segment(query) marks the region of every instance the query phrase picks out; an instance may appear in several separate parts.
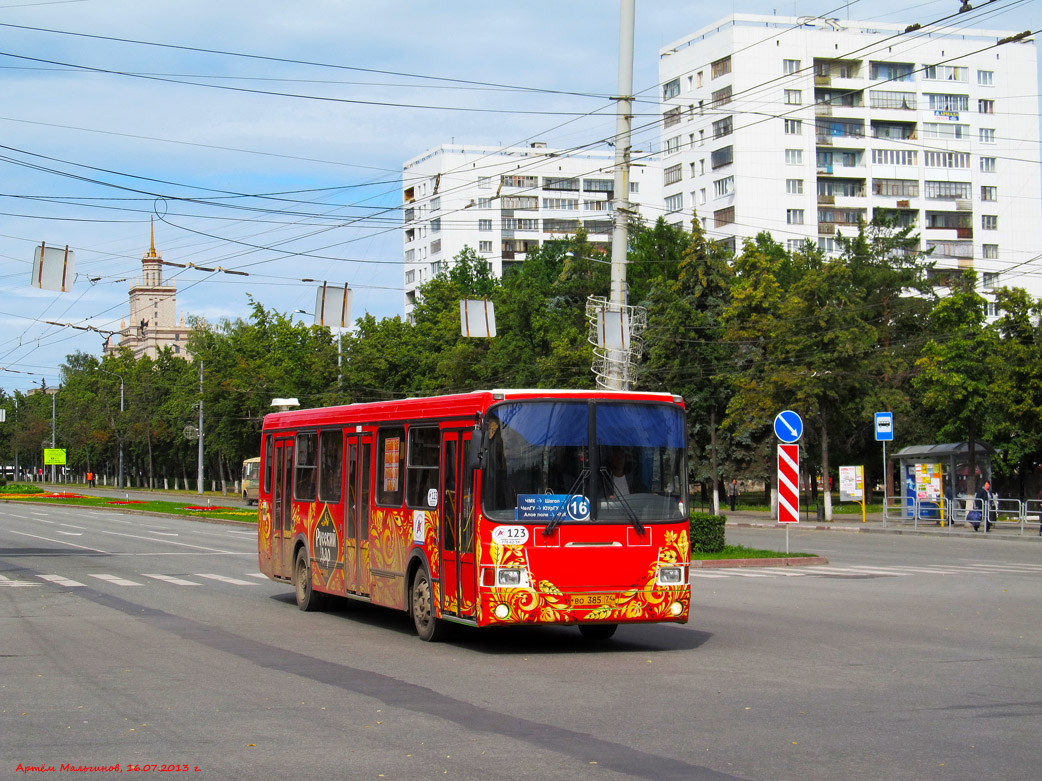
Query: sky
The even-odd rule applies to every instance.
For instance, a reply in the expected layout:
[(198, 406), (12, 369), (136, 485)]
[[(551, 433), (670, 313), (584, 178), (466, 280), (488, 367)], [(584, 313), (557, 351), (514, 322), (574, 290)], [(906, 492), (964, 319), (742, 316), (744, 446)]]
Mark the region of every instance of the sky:
[[(402, 315), (401, 165), (404, 161), (445, 142), (508, 147), (539, 140), (560, 149), (588, 145), (604, 149), (616, 126), (610, 97), (618, 91), (619, 0), (547, 0), (423, 3), (400, 0), (362, 1), (182, 0), (0, 0), (0, 387), (9, 392), (60, 383), (60, 364), (75, 351), (101, 355), (103, 331), (116, 330), (129, 315), (128, 294), (154, 227), (156, 248), (166, 261), (246, 272), (249, 276), (166, 267), (163, 274), (177, 285), (177, 312), (213, 321), (248, 317), (252, 300), (283, 313), (314, 309), (316, 280), (354, 288), (354, 317)], [(957, 11), (960, 0), (914, 4), (884, 0), (847, 2), (735, 2), (719, 5), (681, 0), (636, 0), (634, 79), (638, 128), (656, 117), (658, 49), (733, 12), (826, 17), (906, 24), (925, 23)], [(74, 250), (76, 278), (66, 294), (31, 287), (33, 249), (42, 242)], [(1015, 31), (1042, 29), (1039, 0), (998, 0), (983, 28)], [(659, 145), (654, 125), (635, 134), (634, 146), (651, 152)]]

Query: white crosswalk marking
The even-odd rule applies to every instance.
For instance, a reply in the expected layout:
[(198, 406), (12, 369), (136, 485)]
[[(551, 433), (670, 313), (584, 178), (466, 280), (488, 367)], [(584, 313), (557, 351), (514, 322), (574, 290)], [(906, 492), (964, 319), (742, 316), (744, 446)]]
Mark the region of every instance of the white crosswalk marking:
[(86, 587), (83, 583), (57, 575), (46, 575), (40, 574), (38, 577), (48, 582), (67, 587)]
[(143, 584), (128, 580), (115, 575), (107, 574), (100, 574), (88, 573), (90, 577), (91, 577), (117, 585), (122, 586), (141, 586)]
[(155, 579), (175, 585), (182, 586), (201, 586), (202, 584), (172, 576), (161, 574), (156, 574), (142, 573), (142, 576)]
[(39, 585), (39, 584), (22, 581), (12, 580), (0, 574), (0, 587), (10, 587), (14, 588), (25, 587), (34, 587)]
[(217, 574), (213, 574), (195, 573), (195, 576), (235, 585), (248, 585), (246, 586), (259, 585), (248, 581), (229, 577)]

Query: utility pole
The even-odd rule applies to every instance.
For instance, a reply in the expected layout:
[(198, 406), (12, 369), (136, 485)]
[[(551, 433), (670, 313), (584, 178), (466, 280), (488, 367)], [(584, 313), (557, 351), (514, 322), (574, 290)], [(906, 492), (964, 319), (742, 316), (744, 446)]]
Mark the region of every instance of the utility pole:
[[(631, 207), (628, 198), (630, 178), (632, 103), (635, 0), (620, 0), (620, 33), (618, 75), (617, 116), (617, 127), (615, 137), (615, 160), (613, 209), (614, 217), (611, 257), (611, 300), (612, 308), (622, 312), (627, 303), (627, 283), (628, 223)], [(626, 351), (611, 350), (608, 354), (608, 387), (622, 390), (628, 388)]]
[[(52, 426), (51, 447), (52, 451), (56, 446), (56, 402), (57, 388), (51, 393), (52, 403)], [(52, 463), (51, 476), (51, 482), (56, 483), (56, 465)]]
[(203, 387), (204, 365), (200, 360), (199, 367), (199, 408), (198, 431), (197, 475), (197, 491), (201, 496), (204, 492), (204, 476), (203, 465), (204, 439), (203, 428), (204, 424), (203, 401)]

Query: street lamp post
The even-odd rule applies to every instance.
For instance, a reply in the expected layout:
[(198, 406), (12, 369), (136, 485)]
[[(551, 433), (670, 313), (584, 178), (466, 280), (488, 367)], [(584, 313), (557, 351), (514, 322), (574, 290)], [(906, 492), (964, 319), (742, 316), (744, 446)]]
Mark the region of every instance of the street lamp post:
[[(121, 489), (124, 488), (124, 462), (123, 439), (117, 432), (119, 443), (119, 464), (118, 483), (117, 487)], [(124, 378), (120, 374), (99, 368), (98, 371), (120, 378), (120, 419), (122, 419), (124, 410)]]

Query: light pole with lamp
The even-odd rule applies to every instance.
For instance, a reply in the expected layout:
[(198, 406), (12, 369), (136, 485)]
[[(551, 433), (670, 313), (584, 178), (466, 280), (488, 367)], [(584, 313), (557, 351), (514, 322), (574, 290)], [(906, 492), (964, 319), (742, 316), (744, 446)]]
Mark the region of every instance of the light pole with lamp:
[[(124, 461), (123, 438), (117, 434), (119, 441), (119, 464), (118, 483), (117, 487), (121, 489), (124, 488)], [(120, 419), (122, 419), (124, 408), (124, 380), (123, 376), (117, 373), (98, 368), (98, 371), (120, 378)]]

